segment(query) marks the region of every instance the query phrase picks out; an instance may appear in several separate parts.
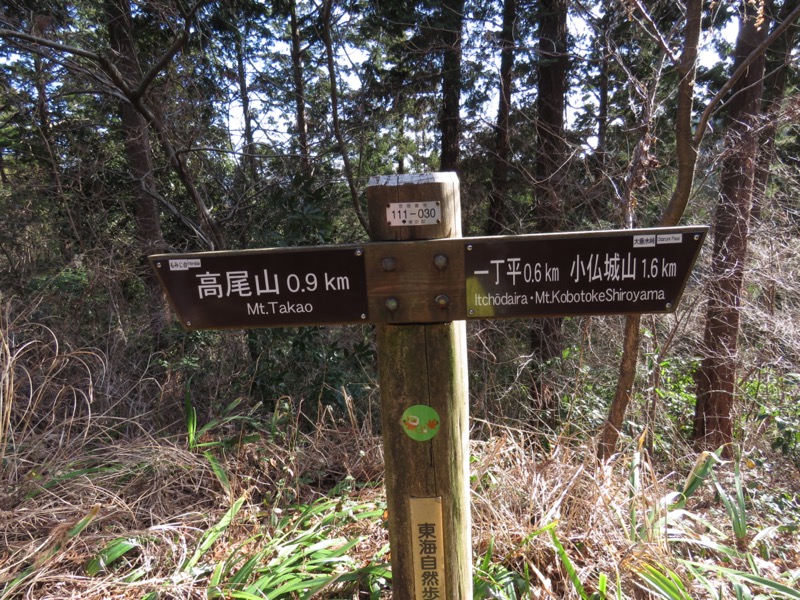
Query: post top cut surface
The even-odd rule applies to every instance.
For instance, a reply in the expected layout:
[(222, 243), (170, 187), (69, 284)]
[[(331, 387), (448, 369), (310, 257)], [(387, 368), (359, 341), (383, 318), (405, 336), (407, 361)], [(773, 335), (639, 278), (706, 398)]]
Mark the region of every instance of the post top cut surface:
[(374, 176), (370, 178), (368, 184), (370, 187), (377, 186), (389, 186), (416, 185), (438, 183), (447, 183), (458, 184), (458, 179), (456, 173), (452, 172), (436, 172), (438, 173), (411, 174), (380, 176)]

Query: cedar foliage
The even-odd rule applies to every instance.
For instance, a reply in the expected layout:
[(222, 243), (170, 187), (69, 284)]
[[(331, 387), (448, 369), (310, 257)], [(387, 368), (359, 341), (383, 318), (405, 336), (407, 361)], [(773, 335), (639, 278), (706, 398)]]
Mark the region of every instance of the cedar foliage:
[[(186, 333), (177, 326), (158, 294), (144, 256), (154, 248), (187, 251), (364, 241), (356, 205), (370, 175), (437, 170), (447, 121), (447, 161), (458, 163), (466, 235), (486, 228), (491, 194), (502, 193), (503, 232), (530, 232), (538, 228), (543, 156), (539, 140), (541, 75), (551, 65), (539, 50), (539, 21), (531, 3), (517, 2), (513, 27), (503, 19), (503, 2), (449, 4), (352, 0), (326, 3), (327, 14), (316, 3), (44, 2), (8, 0), (0, 5), (0, 363), (0, 597), (208, 597), (214, 572), (223, 586), (240, 557), (267, 552), (266, 538), (251, 538), (258, 527), (280, 532), (295, 523), (293, 506), (313, 507), (324, 494), (357, 502), (368, 518), (352, 520), (332, 506), (332, 527), (321, 533), (301, 517), (309, 539), (358, 539), (339, 583), (319, 594), (379, 594), (388, 587), (380, 511), (382, 470), (373, 335), (368, 327)], [(532, 357), (527, 322), (470, 322), (469, 327), (476, 591), (522, 597), (526, 586), (556, 597), (609, 597), (618, 577), (625, 598), (673, 573), (697, 597), (716, 585), (731, 595), (760, 583), (686, 564), (702, 538), (701, 526), (680, 525), (685, 545), (668, 542), (661, 518), (680, 510), (664, 499), (706, 467), (691, 440), (708, 289), (716, 277), (708, 247), (674, 316), (643, 316), (631, 397), (609, 462), (595, 462), (595, 443), (615, 390), (623, 332), (622, 318), (572, 318), (562, 324), (559, 352)], [(720, 487), (701, 485), (680, 509), (707, 520), (720, 547), (703, 549), (710, 565), (727, 561), (741, 573), (757, 562), (765, 578), (797, 588), (800, 473), (798, 230), (797, 120), (795, 27), (789, 27), (767, 56), (767, 86), (778, 80), (783, 91), (767, 93), (757, 204), (744, 259), (730, 421), (733, 461), (713, 466)], [(663, 58), (667, 49), (679, 56), (681, 7), (672, 1), (569, 3), (567, 118), (558, 145), (559, 210), (566, 230), (618, 227), (623, 215), (646, 227), (657, 223), (677, 186), (676, 96), (682, 72)], [(695, 180), (683, 223), (711, 223), (721, 183), (731, 44), (721, 33), (740, 8), (724, 3), (704, 7), (701, 56), (695, 91), (695, 119), (720, 94), (697, 149)], [(496, 112), (502, 51), (510, 68), (510, 105)], [(769, 2), (770, 32), (794, 14), (796, 1)], [(536, 389), (548, 389), (548, 415), (533, 410)], [(102, 569), (96, 562), (110, 546), (123, 553)], [(450, 101), (445, 115), (442, 82), (457, 70), (461, 80), (448, 80)], [(197, 556), (193, 571), (167, 557)], [(460, 123), (453, 123), (453, 93), (460, 92)], [(120, 13), (127, 30), (115, 30), (110, 15)], [(335, 96), (339, 126), (329, 122)], [(746, 511), (743, 523), (726, 515)]]

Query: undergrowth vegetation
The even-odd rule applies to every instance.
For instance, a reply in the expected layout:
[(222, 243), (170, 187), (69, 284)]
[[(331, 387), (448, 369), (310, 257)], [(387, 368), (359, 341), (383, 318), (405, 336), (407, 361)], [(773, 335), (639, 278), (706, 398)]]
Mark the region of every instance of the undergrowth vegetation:
[[(153, 316), (136, 312), (125, 277), (112, 278), (103, 261), (86, 258), (67, 272), (43, 278), (28, 295), (2, 298), (0, 350), (0, 599), (382, 598), (392, 596), (373, 342), (367, 326), (253, 333), (185, 333), (168, 324), (156, 332), (136, 325)], [(643, 344), (634, 402), (628, 411), (619, 452), (606, 462), (596, 461), (595, 438), (613, 394), (622, 322), (617, 318), (575, 318), (564, 322), (564, 352), (541, 368), (557, 401), (545, 413), (531, 409), (531, 357), (526, 351), (529, 333), (526, 322), (470, 322), (471, 450), (470, 465), (476, 598), (578, 598), (584, 600), (656, 598), (800, 598), (800, 373), (795, 348), (798, 300), (790, 285), (766, 294), (774, 277), (787, 277), (794, 260), (773, 230), (767, 243), (756, 244), (745, 303), (746, 324), (735, 419), (737, 442), (733, 460), (724, 460), (720, 452), (697, 453), (688, 443), (693, 418), (696, 357), (705, 266), (701, 264), (676, 315), (643, 318)], [(95, 311), (87, 326), (72, 316), (78, 311)]]
[[(348, 326), (186, 332), (178, 325), (147, 258), (156, 254), (369, 243), (384, 216), (368, 189), (373, 176), (443, 171), (458, 173), (458, 204), (444, 212), (467, 236), (578, 232), (682, 223), (712, 227), (678, 305), (673, 314), (478, 321), (467, 323), (473, 582), (477, 598), (596, 600), (800, 598), (800, 281), (798, 0), (518, 2), (482, 1), (52, 1), (5, 0), (0, 8), (0, 555), (0, 600), (381, 599), (393, 594), (387, 511), (384, 462), (373, 313)], [(612, 249), (573, 261), (578, 278), (663, 292), (678, 283), (677, 262), (650, 263), (649, 277)], [(312, 318), (329, 314), (350, 284), (349, 277), (288, 274), (283, 285), (264, 269), (256, 296), (280, 293), (285, 316), (295, 312), (295, 292), (312, 301)], [(509, 256), (506, 280), (516, 281), (561, 278), (562, 269)], [(237, 269), (224, 275), (226, 297), (249, 298), (251, 276)], [(466, 258), (435, 259), (444, 281), (466, 272)], [(363, 281), (371, 302), (382, 287), (364, 261)], [(427, 236), (392, 219), (398, 238)], [(414, 267), (381, 260), (381, 267), (413, 277)], [(456, 420), (423, 417), (428, 430)], [(247, 303), (248, 315), (266, 314), (263, 302)], [(456, 308), (451, 290), (435, 303)], [(565, 302), (567, 312), (598, 303)]]

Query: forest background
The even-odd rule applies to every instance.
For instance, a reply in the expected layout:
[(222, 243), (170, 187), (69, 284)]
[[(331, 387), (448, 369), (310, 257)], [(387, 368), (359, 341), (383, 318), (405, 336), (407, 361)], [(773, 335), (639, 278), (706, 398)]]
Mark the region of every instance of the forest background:
[(469, 323), (471, 438), (476, 597), (794, 597), (798, 596), (800, 499), (798, 185), (797, 0), (728, 2), (615, 0), (275, 1), (4, 1), (0, 4), (0, 370), (0, 598), (382, 597), (391, 586), (381, 499), (382, 472), (374, 342), (369, 326), (186, 333), (175, 323), (145, 259), (150, 253), (362, 242), (367, 239), (362, 205), (367, 179), (377, 174), (455, 171), (460, 178), (465, 235), (487, 235), (711, 223), (712, 235), (675, 315)]

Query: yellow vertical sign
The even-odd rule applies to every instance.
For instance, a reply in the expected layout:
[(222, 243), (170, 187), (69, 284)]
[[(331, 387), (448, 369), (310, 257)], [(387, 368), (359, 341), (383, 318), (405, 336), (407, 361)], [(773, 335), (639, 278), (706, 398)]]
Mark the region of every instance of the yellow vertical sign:
[(441, 496), (432, 498), (410, 498), (410, 508), (412, 533), (412, 553), (414, 564), (415, 600), (438, 600), (446, 598), (445, 579), (442, 503)]

